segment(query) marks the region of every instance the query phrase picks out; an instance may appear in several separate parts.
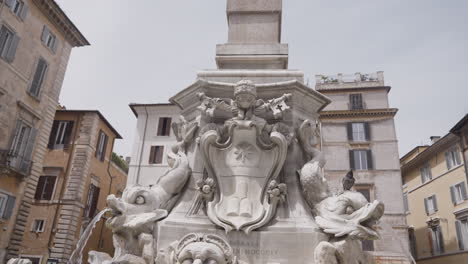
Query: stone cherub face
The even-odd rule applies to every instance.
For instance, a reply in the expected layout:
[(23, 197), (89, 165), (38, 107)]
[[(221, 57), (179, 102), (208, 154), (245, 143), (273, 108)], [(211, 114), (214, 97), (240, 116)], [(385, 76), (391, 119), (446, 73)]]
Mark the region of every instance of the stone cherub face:
[(235, 103), (236, 101), (238, 107), (242, 109), (248, 109), (256, 105), (256, 88), (254, 84), (250, 81), (248, 80), (243, 80), (236, 84), (235, 91), (234, 89)]

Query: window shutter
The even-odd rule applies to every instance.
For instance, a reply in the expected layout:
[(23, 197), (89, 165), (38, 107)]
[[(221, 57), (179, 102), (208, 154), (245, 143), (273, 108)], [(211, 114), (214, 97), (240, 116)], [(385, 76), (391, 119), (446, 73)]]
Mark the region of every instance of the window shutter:
[(74, 123), (73, 121), (68, 121), (65, 132), (64, 139), (64, 149), (68, 149), (70, 144), (71, 139), (73, 131), (73, 127)]
[(156, 163), (154, 161), (154, 155), (156, 151), (156, 146), (151, 146), (150, 153), (150, 158), (148, 162), (150, 164)]
[(58, 44), (59, 46), (59, 41), (57, 37), (55, 37), (54, 42), (52, 48), (51, 48), (54, 54), (57, 52)]
[(165, 130), (166, 128), (165, 135), (170, 136), (171, 125), (172, 121), (171, 118), (166, 118), (166, 125)]
[(462, 199), (466, 200), (467, 198), (468, 200), (468, 197), (465, 184), (466, 183), (462, 182), (461, 185)]
[(25, 20), (29, 10), (29, 8), (26, 3), (27, 2), (22, 2), (24, 3), (20, 14), (20, 18), (24, 21)]
[(0, 51), (2, 51), (4, 47), (4, 44), (1, 43), (5, 43), (5, 40), (7, 36), (7, 29), (3, 25), (0, 29), (0, 44), (2, 44), (2, 46), (0, 46)]
[(438, 230), (437, 234), (440, 242), (440, 253), (444, 253), (445, 249), (444, 248), (444, 243), (442, 231), (440, 226), (437, 226), (437, 232)]
[(36, 185), (35, 199), (38, 200), (42, 200), (43, 195), (44, 187), (46, 183), (46, 177), (44, 176), (40, 176), (38, 182), (37, 187)]
[(8, 198), (5, 210), (3, 216), (4, 219), (9, 219), (11, 216), (13, 212), (14, 206), (15, 208), (16, 197), (12, 196), (8, 196)]
[(20, 128), (22, 124), (22, 120), (17, 120), (16, 125), (14, 132), (13, 140), (11, 141), (10, 146), (10, 154), (13, 154), (15, 145), (16, 145), (16, 141), (18, 140), (18, 136), (20, 131)]
[(433, 199), (432, 199), (434, 207), (434, 211), (437, 212), (438, 211), (437, 200), (436, 196), (434, 195), (432, 195)]
[(164, 135), (163, 134), (163, 128), (162, 130), (163, 126), (164, 118), (162, 118), (160, 117), (158, 122), (157, 135), (158, 136)]
[(104, 141), (101, 157), (101, 161), (104, 161), (106, 153), (106, 150), (108, 141), (108, 137), (105, 133), (104, 135)]
[(42, 199), (47, 200), (51, 200), (52, 198), (53, 191), (55, 186), (56, 177), (54, 176), (46, 176), (46, 181), (45, 185), (44, 192)]
[(448, 170), (452, 167), (450, 159), (450, 156), (448, 150), (447, 152), (445, 152), (446, 165)]
[(373, 165), (372, 152), (371, 150), (366, 150), (367, 157), (368, 169), (371, 170), (373, 169)]
[(463, 236), (461, 228), (461, 222), (459, 221), (455, 221), (456, 231), (458, 243), (459, 249), (462, 250), (464, 249), (464, 244), (465, 242), (468, 243), (468, 241), (463, 241)]
[(5, 3), (8, 7), (12, 7), (16, 0), (6, 0)]
[(53, 149), (54, 148), (55, 140), (58, 128), (59, 122), (58, 120), (54, 120), (51, 130), (51, 132), (49, 138), (48, 147), (49, 149)]
[(453, 151), (455, 158), (455, 160), (457, 165), (461, 164), (460, 155), (460, 154), (457, 147), (456, 147), (452, 149), (454, 150)]
[(429, 214), (428, 206), (428, 202), (427, 198), (424, 198), (424, 201), (425, 211), (428, 216)]
[(163, 159), (164, 147), (162, 146), (157, 146), (156, 148), (156, 152), (155, 159), (157, 164), (161, 164)]
[(351, 141), (353, 140), (353, 136), (352, 123), (347, 123), (347, 130), (348, 140)]
[(455, 196), (455, 186), (450, 186), (450, 191), (452, 203), (455, 204), (457, 203)]
[(13, 38), (10, 45), (5, 59), (9, 62), (11, 62), (14, 60), (18, 44), (20, 40), (19, 36), (15, 34), (14, 36), (13, 34)]
[(99, 197), (100, 189), (99, 187), (94, 187), (92, 197), (92, 202), (90, 210), (88, 215), (90, 218), (94, 217), (95, 213), (96, 213), (97, 205)]
[(365, 137), (366, 141), (370, 141), (371, 140), (370, 131), (370, 127), (369, 123), (365, 122), (367, 123), (364, 123)]
[(98, 139), (96, 145), (95, 156), (96, 158), (100, 158), (99, 155), (99, 146), (100, 144), (102, 131), (101, 130), (98, 134)]
[(353, 170), (355, 170), (355, 163), (354, 156), (354, 152), (353, 150), (349, 150), (350, 167)]
[(30, 91), (33, 95), (38, 96), (39, 94), (40, 88), (44, 79), (45, 79), (45, 75), (47, 68), (47, 64), (43, 59), (39, 59), (32, 83), (30, 90)]
[(44, 43), (46, 43), (47, 39), (47, 38), (49, 35), (49, 27), (48, 29), (47, 25), (44, 25), (41, 37), (41, 41)]
[(428, 239), (431, 255), (435, 254), (434, 253), (434, 248), (433, 243), (434, 243), (432, 235), (433, 232), (431, 228), (428, 228), (427, 232), (428, 236)]
[(23, 158), (21, 162), (19, 170), (24, 174), (28, 174), (32, 163), (31, 159), (35, 141), (35, 136), (36, 138), (37, 131), (35, 128), (31, 128), (31, 130), (23, 156)]

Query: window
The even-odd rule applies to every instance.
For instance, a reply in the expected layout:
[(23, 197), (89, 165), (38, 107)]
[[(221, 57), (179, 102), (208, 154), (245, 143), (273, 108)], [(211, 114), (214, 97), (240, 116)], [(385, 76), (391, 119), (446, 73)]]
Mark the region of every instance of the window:
[(350, 161), (350, 165), (351, 169), (356, 170), (368, 170), (373, 168), (372, 159), (372, 155), (371, 150), (351, 150), (349, 151)]
[(0, 218), (5, 219), (9, 219), (11, 216), (15, 205), (16, 199), (16, 197), (12, 196), (9, 195), (0, 191)]
[(95, 154), (96, 158), (102, 161), (104, 161), (104, 160), (106, 153), (107, 144), (108, 140), (108, 136), (101, 130), (99, 133), (99, 136), (96, 148), (96, 150)]
[(468, 218), (466, 218), (455, 222), (457, 235), (458, 245), (460, 250), (463, 250), (468, 249)]
[(349, 99), (350, 97), (350, 110), (358, 110), (363, 109), (363, 107), (362, 94), (350, 94)]
[(34, 219), (32, 227), (32, 232), (40, 233), (38, 232), (44, 232), (45, 220), (41, 219)]
[(433, 226), (429, 228), (429, 239), (431, 246), (431, 254), (434, 255), (439, 255), (443, 253), (444, 253), (444, 245), (442, 233), (441, 228), (438, 224), (437, 226)]
[(437, 201), (435, 194), (424, 199), (424, 203), (427, 216), (428, 215), (435, 213), (437, 210), (438, 212)]
[(48, 147), (51, 149), (58, 149), (62, 148), (66, 149), (69, 145), (73, 127), (74, 122), (72, 121), (63, 121), (55, 120), (52, 127), (51, 133), (49, 139)]
[(427, 163), (422, 167), (421, 166), (420, 170), (421, 175), (422, 183), (424, 183), (432, 179), (431, 169), (429, 164)]
[(97, 203), (99, 198), (100, 188), (92, 184), (90, 184), (86, 205), (84, 212), (84, 216), (89, 218), (93, 218), (96, 212), (97, 208)]
[(25, 174), (29, 173), (29, 171), (31, 164), (31, 157), (34, 145), (36, 133), (36, 129), (33, 128), (23, 121), (18, 119), (15, 131), (15, 135), (12, 144), (10, 148), (9, 157), (10, 155), (10, 161), (9, 165), (13, 168), (17, 169), (20, 173)]
[(409, 194), (405, 193), (403, 195), (403, 200), (404, 210), (405, 212), (409, 212), (409, 206), (408, 199), (408, 195)]
[(361, 122), (362, 123), (348, 123), (348, 139), (354, 141), (369, 141), (370, 137), (370, 132), (369, 125), (370, 124)]
[(450, 190), (452, 202), (456, 205), (462, 202), (467, 199), (468, 199), (466, 189), (465, 184), (466, 183), (462, 182), (455, 185), (451, 186), (450, 185)]
[(52, 198), (53, 193), (56, 181), (56, 176), (40, 176), (39, 179), (36, 190), (35, 195), (35, 199), (38, 200), (51, 200)]
[(3, 59), (8, 62), (12, 62), (14, 59), (16, 52), (17, 47), (20, 39), (14, 32), (10, 30), (5, 26), (3, 25), (0, 30), (0, 57)]
[(34, 74), (32, 83), (30, 88), (29, 91), (30, 94), (36, 97), (38, 97), (42, 86), (46, 77), (48, 66), (47, 62), (43, 59), (41, 57), (38, 61), (38, 63)]
[(408, 231), (409, 239), (409, 243), (411, 254), (415, 260), (416, 258), (417, 260), (417, 254), (416, 239), (415, 232), (414, 228), (409, 228)]
[(58, 264), (58, 260), (56, 259), (48, 259), (46, 264)]
[(167, 117), (160, 117), (159, 120), (158, 128), (157, 132), (157, 136), (169, 136), (170, 134), (171, 122), (171, 118)]
[(152, 164), (162, 164), (164, 149), (164, 147), (162, 146), (151, 146), (150, 152), (149, 163)]
[(447, 168), (447, 169), (451, 170), (450, 169), (461, 164), (460, 156), (458, 150), (458, 149), (456, 146), (449, 149), (449, 150), (445, 152), (445, 156)]
[(44, 25), (41, 37), (41, 40), (43, 43), (45, 45), (52, 51), (55, 53), (57, 49), (58, 45), (58, 40), (56, 36), (51, 32), (47, 25)]
[(23, 20), (25, 19), (29, 8), (28, 7), (23, 0), (7, 0), (5, 3), (11, 10), (15, 15), (19, 17)]

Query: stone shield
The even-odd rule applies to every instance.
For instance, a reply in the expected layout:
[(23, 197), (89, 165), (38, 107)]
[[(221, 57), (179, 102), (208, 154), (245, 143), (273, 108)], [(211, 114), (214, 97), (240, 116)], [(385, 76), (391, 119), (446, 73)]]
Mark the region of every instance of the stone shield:
[(285, 161), (288, 144), (284, 136), (277, 132), (273, 132), (269, 135), (262, 135), (267, 140), (262, 140), (261, 129), (255, 125), (255, 121), (233, 121), (227, 128), (228, 136), (222, 138), (229, 138), (224, 142), (219, 142), (220, 138), (218, 132), (211, 130), (202, 135), (200, 145), (208, 174), (217, 182), (217, 191), (213, 200), (207, 203), (207, 214), (211, 221), (224, 228), (227, 232), (234, 230), (249, 232), (264, 225), (273, 217), (276, 210), (277, 201), (269, 201), (266, 191), (268, 185), (271, 181), (276, 179)]

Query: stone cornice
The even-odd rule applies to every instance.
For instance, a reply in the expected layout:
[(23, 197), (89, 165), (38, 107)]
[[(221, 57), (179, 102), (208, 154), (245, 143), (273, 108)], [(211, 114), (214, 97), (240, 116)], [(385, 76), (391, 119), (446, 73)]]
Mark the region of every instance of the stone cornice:
[(78, 29), (54, 0), (32, 0), (36, 5), (42, 12), (61, 32), (64, 36), (70, 43), (74, 47), (85, 46), (90, 44), (86, 38), (82, 34)]
[(331, 119), (348, 118), (371, 117), (394, 117), (399, 109), (393, 108), (386, 108), (384, 109), (374, 109), (352, 110), (344, 110), (324, 111), (320, 112), (320, 117), (322, 120), (325, 119)]

